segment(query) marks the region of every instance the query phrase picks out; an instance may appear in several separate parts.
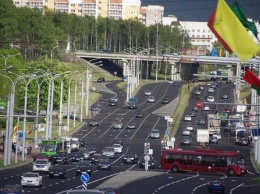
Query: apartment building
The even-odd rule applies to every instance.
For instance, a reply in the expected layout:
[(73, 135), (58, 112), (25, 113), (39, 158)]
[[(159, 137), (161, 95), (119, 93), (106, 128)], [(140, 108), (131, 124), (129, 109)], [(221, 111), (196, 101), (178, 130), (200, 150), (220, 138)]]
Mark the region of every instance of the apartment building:
[(149, 27), (147, 26), (158, 24), (163, 24), (164, 8), (163, 6), (153, 5), (149, 5), (145, 7), (141, 7), (141, 9), (140, 14), (141, 14), (140, 18), (140, 22), (146, 26)]
[(139, 21), (141, 6), (141, 0), (13, 0), (14, 4), (18, 7), (22, 7), (26, 6), (26, 7), (42, 9), (46, 7), (51, 10), (58, 12), (65, 12), (69, 14), (75, 14), (81, 16), (92, 16), (96, 18), (100, 16), (103, 17), (108, 17), (116, 19), (121, 19), (125, 20), (130, 19), (138, 19)]

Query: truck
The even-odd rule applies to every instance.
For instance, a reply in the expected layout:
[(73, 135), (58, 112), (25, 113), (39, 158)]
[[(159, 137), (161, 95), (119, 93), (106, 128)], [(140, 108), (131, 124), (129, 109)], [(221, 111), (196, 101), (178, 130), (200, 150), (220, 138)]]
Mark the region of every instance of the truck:
[(138, 99), (136, 98), (130, 98), (128, 102), (128, 109), (137, 109), (137, 105)]
[(197, 145), (201, 145), (199, 146), (205, 145), (209, 143), (209, 134), (210, 136), (209, 131), (208, 129), (197, 129), (196, 134), (196, 141)]
[(221, 118), (220, 120), (219, 115), (215, 114), (207, 114), (207, 122), (208, 126), (207, 126), (209, 133), (209, 134), (213, 135), (211, 134), (219, 134), (220, 132)]

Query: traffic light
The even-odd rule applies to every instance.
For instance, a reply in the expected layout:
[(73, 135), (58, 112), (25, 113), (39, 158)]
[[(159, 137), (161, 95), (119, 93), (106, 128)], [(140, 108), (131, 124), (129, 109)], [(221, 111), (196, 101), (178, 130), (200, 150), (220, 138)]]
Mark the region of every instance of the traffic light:
[(150, 143), (145, 143), (144, 146), (144, 153), (145, 155), (149, 154), (150, 147)]

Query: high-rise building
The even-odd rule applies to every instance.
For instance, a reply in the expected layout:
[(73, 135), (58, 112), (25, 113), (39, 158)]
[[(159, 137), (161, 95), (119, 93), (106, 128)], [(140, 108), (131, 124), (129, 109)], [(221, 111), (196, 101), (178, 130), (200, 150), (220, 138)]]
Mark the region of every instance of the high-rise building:
[(163, 24), (164, 8), (163, 6), (153, 5), (149, 5), (146, 7), (141, 7), (140, 15), (141, 14), (140, 22), (146, 26), (148, 26), (158, 24)]
[(14, 4), (18, 7), (22, 7), (26, 6), (26, 7), (42, 9), (45, 7), (56, 12), (65, 12), (69, 14), (75, 14), (81, 16), (92, 16), (96, 18), (100, 16), (105, 18), (108, 17), (115, 19), (125, 19), (123, 20), (132, 19), (140, 19), (141, 1), (139, 0), (13, 0)]

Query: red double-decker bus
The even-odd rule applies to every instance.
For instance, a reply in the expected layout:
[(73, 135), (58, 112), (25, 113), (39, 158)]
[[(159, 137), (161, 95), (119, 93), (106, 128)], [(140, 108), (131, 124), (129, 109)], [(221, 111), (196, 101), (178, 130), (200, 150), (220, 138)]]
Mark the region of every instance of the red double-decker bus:
[(232, 151), (216, 150), (203, 149), (193, 150), (189, 150), (176, 149), (172, 150), (162, 150), (161, 157), (161, 168), (167, 170), (171, 170), (174, 172), (180, 172), (191, 171), (196, 172), (219, 173), (224, 173), (231, 176), (234, 175), (239, 175), (246, 174), (247, 170), (243, 160), (240, 153)]

